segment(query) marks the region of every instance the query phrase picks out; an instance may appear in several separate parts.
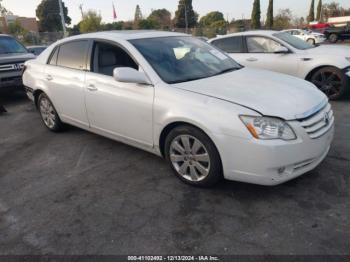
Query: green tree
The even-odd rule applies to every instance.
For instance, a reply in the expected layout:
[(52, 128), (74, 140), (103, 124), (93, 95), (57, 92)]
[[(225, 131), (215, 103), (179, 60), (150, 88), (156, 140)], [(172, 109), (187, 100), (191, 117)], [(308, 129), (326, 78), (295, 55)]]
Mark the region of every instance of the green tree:
[(155, 21), (148, 19), (143, 19), (139, 21), (138, 25), (139, 29), (156, 29), (158, 25)]
[(191, 28), (197, 25), (198, 16), (193, 9), (192, 0), (180, 0), (179, 2), (177, 11), (175, 13), (175, 26), (178, 28), (186, 28), (186, 15), (187, 17), (187, 24), (188, 28)]
[(323, 17), (325, 20), (331, 17), (344, 16), (349, 16), (350, 14), (350, 8), (346, 9), (340, 6), (339, 3), (333, 1), (332, 3), (326, 4), (323, 5), (322, 13)]
[(307, 21), (310, 22), (314, 21), (315, 19), (315, 15), (314, 11), (315, 7), (314, 4), (314, 0), (312, 0), (311, 3), (308, 18), (307, 16)]
[(101, 31), (102, 29), (102, 22), (101, 24), (102, 19), (101, 15), (97, 14), (97, 12), (93, 10), (89, 10), (89, 11), (84, 13), (82, 21), (80, 22), (79, 29), (81, 33), (85, 33)]
[[(61, 20), (59, 4), (57, 0), (42, 0), (42, 1), (38, 6), (36, 10), (36, 15), (39, 20), (39, 29), (40, 31), (49, 32), (55, 32), (62, 31), (62, 27)], [(65, 21), (67, 25), (70, 25), (71, 21), (71, 19), (68, 15), (68, 10), (64, 3), (63, 4), (63, 10)]]
[(319, 0), (317, 8), (317, 12), (316, 19), (317, 21), (321, 21), (323, 20), (322, 13), (322, 0)]
[(217, 34), (226, 34), (227, 30), (227, 23), (222, 13), (217, 11), (213, 11), (215, 12), (211, 12), (204, 16), (200, 19), (199, 24), (201, 34), (209, 38), (216, 37)]
[(18, 20), (14, 21), (14, 22), (9, 24), (8, 26), (8, 30), (9, 34), (17, 36), (22, 36), (26, 34), (26, 30), (23, 28)]
[(138, 5), (137, 4), (135, 11), (134, 20), (134, 24), (137, 25), (139, 21), (143, 19), (143, 18), (140, 6)]
[(278, 30), (286, 29), (290, 27), (293, 19), (292, 11), (289, 9), (281, 9), (277, 14), (274, 19), (274, 28)]
[(4, 15), (8, 14), (8, 10), (3, 6), (2, 1), (3, 0), (0, 0), (0, 13), (2, 16), (6, 16)]
[(170, 29), (172, 24), (171, 17), (171, 13), (166, 9), (156, 9), (158, 10), (153, 10), (152, 12), (147, 19), (152, 21), (156, 24), (158, 29)]
[(225, 21), (224, 15), (221, 12), (217, 11), (213, 11), (202, 17), (199, 22), (199, 25), (203, 27), (209, 26), (214, 23), (218, 21)]
[(267, 13), (267, 17), (265, 25), (266, 28), (271, 29), (273, 28), (274, 15), (273, 12), (273, 0), (269, 0), (269, 3)]
[(261, 27), (261, 13), (260, 4), (260, 0), (254, 0), (253, 4), (253, 8), (251, 16), (251, 25), (252, 29), (260, 29)]
[(119, 22), (108, 23), (103, 25), (103, 30), (107, 31), (114, 30), (122, 30), (123, 28), (124, 23), (123, 21), (119, 21)]

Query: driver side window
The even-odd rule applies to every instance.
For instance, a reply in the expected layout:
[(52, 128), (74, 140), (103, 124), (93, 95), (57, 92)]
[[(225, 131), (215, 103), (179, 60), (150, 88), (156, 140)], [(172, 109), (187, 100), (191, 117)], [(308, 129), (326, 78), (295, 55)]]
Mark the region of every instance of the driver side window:
[(128, 53), (121, 48), (115, 45), (110, 44), (101, 42), (95, 42), (93, 52), (92, 63), (91, 67), (93, 72), (109, 76), (113, 76), (113, 69), (120, 67), (129, 67), (134, 69), (139, 70), (139, 67), (134, 60), (130, 57)]
[(247, 44), (248, 52), (251, 53), (273, 53), (281, 47), (281, 44), (271, 39), (264, 37), (253, 36), (251, 37), (247, 37)]

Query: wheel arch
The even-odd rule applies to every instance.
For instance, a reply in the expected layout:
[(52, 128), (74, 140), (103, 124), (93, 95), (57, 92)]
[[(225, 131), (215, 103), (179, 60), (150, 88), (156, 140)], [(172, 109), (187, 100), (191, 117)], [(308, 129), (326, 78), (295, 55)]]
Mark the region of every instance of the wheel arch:
[(310, 81), (313, 74), (319, 70), (326, 67), (331, 67), (339, 69), (337, 66), (332, 65), (328, 65), (324, 64), (326, 65), (320, 65), (314, 68), (306, 74), (305, 79), (305, 80)]
[(38, 108), (38, 101), (40, 94), (45, 93), (42, 89), (36, 89), (33, 93), (35, 106)]
[(172, 122), (167, 124), (162, 130), (159, 137), (159, 149), (162, 156), (163, 158), (165, 155), (164, 149), (165, 145), (165, 141), (168, 134), (176, 127), (185, 125), (193, 127), (199, 130), (205, 134), (213, 143), (216, 148), (216, 149), (219, 154), (220, 160), (221, 162), (221, 156), (217, 146), (211, 135), (209, 135), (207, 131), (202, 128), (198, 125), (189, 122), (183, 121), (174, 121)]

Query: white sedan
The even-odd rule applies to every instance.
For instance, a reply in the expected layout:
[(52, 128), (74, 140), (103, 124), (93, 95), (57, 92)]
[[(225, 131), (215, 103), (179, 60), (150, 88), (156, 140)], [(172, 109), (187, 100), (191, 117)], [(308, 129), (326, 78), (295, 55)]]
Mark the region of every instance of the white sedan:
[(338, 45), (325, 45), (317, 46), (311, 45), (285, 32), (269, 31), (248, 31), (250, 32), (237, 33), (228, 35), (210, 40), (209, 42), (215, 46), (226, 52), (238, 62), (243, 65), (249, 67), (264, 69), (287, 74), (312, 82), (331, 99), (341, 99), (350, 88), (350, 47)]
[(227, 55), (203, 41), (183, 34), (160, 32), (104, 32), (77, 36), (64, 39), (49, 47), (35, 60), (26, 62), (23, 79), (28, 95), (35, 103), (47, 128), (53, 131), (60, 131), (66, 123), (148, 151), (164, 157), (181, 180), (194, 186), (211, 186), (222, 178), (265, 185), (276, 185), (299, 176), (315, 168), (327, 156), (333, 136), (334, 117), (327, 97), (312, 84), (296, 78), (276, 73), (242, 67)]
[(289, 30), (284, 30), (281, 32), (285, 32), (290, 34), (302, 40), (307, 42), (312, 45), (316, 45), (325, 42), (326, 38), (324, 34), (314, 32), (306, 30), (298, 29), (287, 29)]

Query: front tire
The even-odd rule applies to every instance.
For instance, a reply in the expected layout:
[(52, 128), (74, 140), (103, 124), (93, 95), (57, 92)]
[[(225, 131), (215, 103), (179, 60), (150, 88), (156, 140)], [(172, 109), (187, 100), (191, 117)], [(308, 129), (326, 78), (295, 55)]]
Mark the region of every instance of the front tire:
[(59, 132), (63, 130), (63, 124), (60, 119), (51, 101), (45, 93), (41, 93), (39, 96), (38, 101), (38, 108), (43, 122), (47, 128), (51, 131), (55, 132)]
[(314, 39), (311, 38), (307, 40), (307, 44), (308, 43), (312, 45), (316, 45), (314, 44), (316, 43)]
[(333, 67), (323, 67), (315, 72), (311, 77), (310, 81), (314, 84), (332, 100), (336, 100), (341, 99), (346, 92), (349, 87), (349, 80), (343, 72), (337, 68)]
[(170, 131), (165, 141), (165, 148), (164, 150), (166, 159), (177, 176), (184, 182), (191, 185), (201, 187), (212, 187), (223, 178), (221, 160), (215, 145), (205, 133), (194, 127), (187, 125), (179, 126)]

